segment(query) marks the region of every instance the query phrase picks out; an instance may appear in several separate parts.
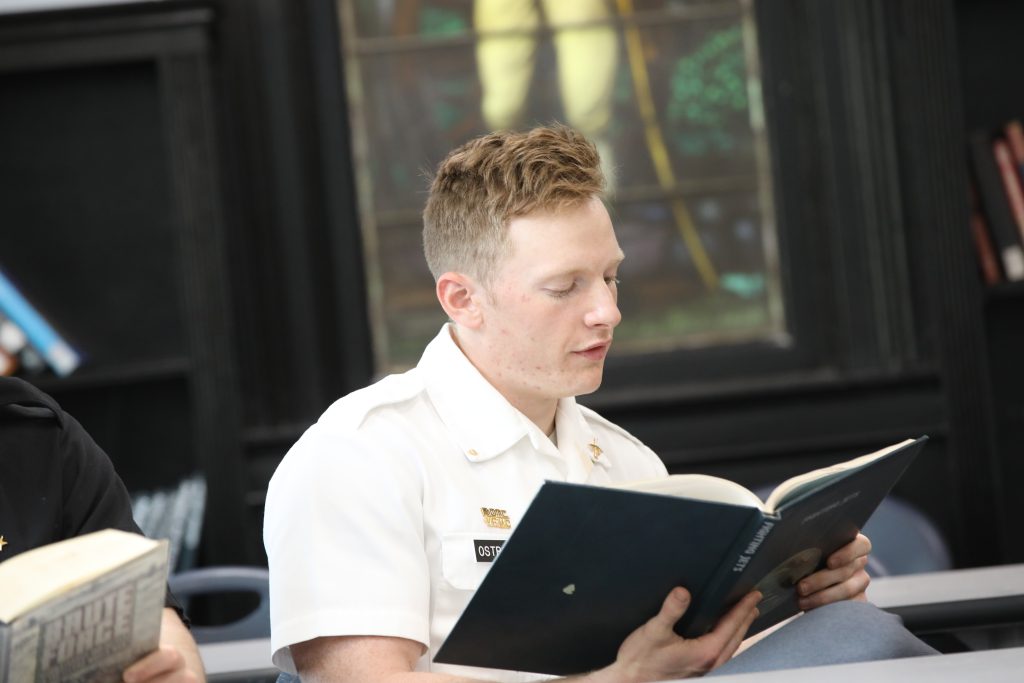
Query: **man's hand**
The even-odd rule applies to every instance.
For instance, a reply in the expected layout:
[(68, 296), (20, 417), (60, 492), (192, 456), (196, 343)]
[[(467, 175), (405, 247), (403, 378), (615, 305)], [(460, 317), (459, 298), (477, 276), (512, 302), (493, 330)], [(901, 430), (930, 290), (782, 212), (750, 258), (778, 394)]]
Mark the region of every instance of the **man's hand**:
[(757, 591), (747, 595), (721, 618), (713, 630), (705, 635), (694, 639), (685, 639), (674, 632), (673, 627), (690, 606), (690, 594), (684, 588), (675, 588), (666, 598), (659, 613), (631, 634), (619, 649), (616, 662), (605, 669), (591, 674), (586, 680), (603, 681), (652, 681), (703, 675), (727, 661), (740, 645), (749, 627), (758, 615), (756, 607), (762, 596)]
[(828, 604), (848, 599), (866, 601), (865, 591), (871, 579), (865, 570), (871, 548), (871, 541), (861, 533), (855, 539), (832, 554), (827, 560), (827, 567), (814, 573), (798, 582), (799, 607), (806, 611)]
[(162, 644), (154, 651), (144, 657), (125, 670), (123, 678), (126, 683), (141, 683), (145, 681), (177, 681), (193, 683), (199, 680), (194, 673), (187, 669), (184, 656), (177, 649), (170, 645)]
[(127, 683), (204, 683), (205, 675), (195, 642), (187, 628), (173, 609), (165, 608), (163, 612), (159, 647), (126, 669), (123, 674), (123, 680)]

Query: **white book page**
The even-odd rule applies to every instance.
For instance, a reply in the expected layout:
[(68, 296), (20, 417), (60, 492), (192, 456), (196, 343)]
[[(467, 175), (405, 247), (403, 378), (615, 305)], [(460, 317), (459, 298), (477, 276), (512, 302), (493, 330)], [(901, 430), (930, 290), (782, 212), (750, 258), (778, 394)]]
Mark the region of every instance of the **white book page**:
[(749, 507), (763, 508), (763, 503), (757, 496), (744, 487), (734, 482), (716, 477), (698, 474), (678, 474), (663, 478), (620, 483), (611, 485), (611, 487), (642, 491), (652, 493), (697, 499)]
[(0, 621), (9, 623), (22, 614), (74, 587), (84, 584), (164, 543), (135, 534), (112, 529), (106, 529), (30, 550), (0, 564), (0, 584), (3, 588), (3, 594), (0, 598)]
[(908, 439), (868, 454), (850, 460), (793, 477), (785, 481), (775, 488), (765, 503), (765, 509), (771, 513), (787, 500), (796, 498), (808, 490), (820, 486), (825, 483), (852, 470), (858, 469), (914, 441), (913, 439)]

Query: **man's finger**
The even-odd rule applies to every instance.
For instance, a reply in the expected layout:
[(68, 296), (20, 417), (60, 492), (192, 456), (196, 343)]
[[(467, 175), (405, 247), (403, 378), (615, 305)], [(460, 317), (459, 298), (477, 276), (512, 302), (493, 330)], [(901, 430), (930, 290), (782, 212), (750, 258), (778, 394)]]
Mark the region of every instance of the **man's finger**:
[(712, 631), (700, 638), (700, 640), (708, 639), (719, 641), (719, 648), (725, 648), (735, 634), (739, 633), (741, 641), (756, 611), (756, 605), (763, 597), (761, 593), (755, 591), (748, 594), (735, 605), (721, 618)]
[(137, 681), (149, 680), (161, 673), (173, 671), (184, 666), (184, 659), (180, 652), (168, 645), (163, 645), (133, 664), (124, 671), (123, 678), (126, 683), (133, 683)]
[(743, 642), (750, 627), (759, 615), (759, 611), (753, 607), (749, 612), (740, 627), (735, 631), (730, 639), (720, 653), (715, 663), (713, 668), (720, 666), (731, 658)]
[(690, 593), (682, 587), (675, 587), (666, 597), (658, 614), (649, 621), (648, 625), (657, 629), (660, 635), (670, 634), (674, 633), (674, 626), (687, 610), (690, 604)]
[(845, 581), (816, 592), (808, 597), (800, 599), (798, 604), (801, 610), (809, 610), (843, 600), (856, 598), (864, 592), (870, 582), (870, 577), (865, 571), (861, 570)]
[(837, 550), (828, 557), (826, 566), (831, 569), (835, 569), (843, 566), (849, 564), (859, 557), (868, 555), (872, 548), (871, 540), (866, 536), (862, 534), (858, 534), (854, 540)]
[(807, 576), (798, 583), (797, 590), (800, 597), (808, 597), (816, 593), (846, 581), (863, 570), (867, 566), (868, 556), (861, 556), (851, 562), (836, 569), (824, 569)]

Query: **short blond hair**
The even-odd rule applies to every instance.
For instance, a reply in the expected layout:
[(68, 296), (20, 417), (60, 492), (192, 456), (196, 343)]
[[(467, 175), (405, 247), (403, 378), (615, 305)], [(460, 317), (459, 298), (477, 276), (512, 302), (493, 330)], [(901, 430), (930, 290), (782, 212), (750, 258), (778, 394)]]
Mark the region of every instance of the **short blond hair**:
[(540, 211), (555, 211), (580, 204), (594, 197), (603, 197), (605, 181), (596, 147), (580, 133), (560, 123), (523, 132), (499, 131), (476, 138), (455, 149), (440, 163), (432, 181), (423, 217), (423, 245), (427, 263), (435, 280), (448, 271), (463, 272), (479, 279), (486, 285), (509, 249), (508, 228), (511, 219)]

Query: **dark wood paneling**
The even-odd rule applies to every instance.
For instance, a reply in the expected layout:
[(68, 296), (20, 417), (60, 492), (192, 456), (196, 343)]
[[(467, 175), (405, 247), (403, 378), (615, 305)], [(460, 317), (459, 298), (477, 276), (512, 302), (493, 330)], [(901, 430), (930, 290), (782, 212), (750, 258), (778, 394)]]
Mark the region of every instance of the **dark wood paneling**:
[[(232, 317), (234, 303), (228, 282), (219, 156), (213, 112), (211, 32), (215, 21), (212, 9), (192, 3), (168, 2), (0, 16), (0, 79), (26, 81), (17, 101), (3, 112), (47, 102), (37, 120), (6, 120), (4, 135), (38, 137), (40, 145), (5, 145), (5, 161), (24, 170), (38, 165), (44, 172), (18, 200), (44, 189), (46, 204), (73, 214), (35, 224), (32, 237), (49, 251), (37, 258), (14, 237), (8, 258), (33, 258), (26, 289), (42, 286), (59, 299), (48, 312), (83, 330), (78, 336), (87, 360), (81, 372), (67, 379), (41, 378), (40, 384), (78, 417), (110, 455), (133, 490), (170, 486), (196, 470), (206, 475), (208, 495), (201, 553), (206, 564), (256, 562), (256, 548), (237, 530), (243, 526), (243, 491)], [(5, 225), (20, 225), (14, 202), (6, 202)], [(46, 172), (67, 175), (63, 182), (47, 183)], [(56, 257), (70, 245), (73, 252), (65, 265)], [(53, 125), (51, 142), (37, 128)], [(4, 185), (3, 192), (18, 192), (14, 183)], [(72, 136), (66, 145), (59, 144), (64, 133)]]
[(979, 280), (968, 233), (967, 179), (964, 150), (964, 122), (959, 78), (956, 28), (953, 3), (922, 0), (885, 3), (893, 57), (894, 96), (900, 132), (898, 145), (901, 162), (907, 223), (915, 250), (911, 253), (921, 297), (931, 314), (934, 342), (940, 365), (949, 424), (949, 448), (954, 457), (964, 526), (971, 530), (964, 560), (972, 564), (997, 563), (1004, 555), (1002, 533), (1005, 522), (1002, 497), (996, 484), (1000, 479), (1000, 468), (992, 437), (992, 396), (989, 380)]

